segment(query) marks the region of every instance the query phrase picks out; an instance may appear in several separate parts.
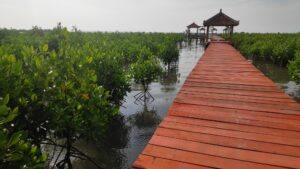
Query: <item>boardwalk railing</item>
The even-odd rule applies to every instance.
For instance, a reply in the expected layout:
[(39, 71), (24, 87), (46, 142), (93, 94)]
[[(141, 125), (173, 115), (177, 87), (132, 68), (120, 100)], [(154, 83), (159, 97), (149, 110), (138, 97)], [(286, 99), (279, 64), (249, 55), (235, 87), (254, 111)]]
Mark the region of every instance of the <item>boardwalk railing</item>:
[(228, 44), (224, 42), (211, 42), (203, 56), (190, 74), (170, 108), (167, 115), (155, 132), (148, 144), (135, 162), (133, 168), (157, 169), (218, 168), (242, 169), (249, 168), (253, 169), (280, 168), (300, 168), (300, 105), (287, 95), (244, 58), (241, 54)]

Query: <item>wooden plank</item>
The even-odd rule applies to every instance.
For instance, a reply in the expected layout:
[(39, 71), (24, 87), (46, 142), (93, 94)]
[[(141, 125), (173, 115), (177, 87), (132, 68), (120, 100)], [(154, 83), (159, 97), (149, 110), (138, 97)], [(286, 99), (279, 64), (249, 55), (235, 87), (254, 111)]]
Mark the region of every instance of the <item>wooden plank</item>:
[(231, 168), (242, 169), (246, 168), (265, 169), (271, 169), (280, 168), (282, 167), (255, 163), (250, 162), (231, 159), (225, 158), (209, 155), (197, 153), (186, 151), (158, 146), (148, 144), (144, 150), (143, 153), (145, 155), (153, 156), (166, 159), (188, 163), (196, 165), (204, 166), (208, 166), (214, 168)]
[(175, 102), (187, 104), (198, 105), (213, 106), (226, 108), (235, 109), (248, 110), (253, 111), (264, 112), (268, 112), (281, 114), (300, 115), (300, 111), (296, 109), (297, 110), (291, 110), (287, 109), (290, 107), (278, 106), (270, 106), (266, 105), (262, 106), (258, 106), (257, 104), (248, 102), (249, 103), (238, 102), (227, 100), (215, 100), (211, 99), (195, 98), (185, 98), (175, 97), (177, 98), (173, 101)]
[(265, 127), (261, 127), (245, 125), (232, 123), (226, 123), (222, 122), (205, 120), (199, 119), (190, 118), (174, 116), (168, 116), (163, 120), (170, 122), (180, 123), (185, 124), (189, 124), (198, 126), (202, 126), (215, 128), (231, 130), (236, 131), (246, 132), (253, 133), (257, 133), (269, 135), (281, 136), (293, 138), (299, 138), (300, 140), (300, 132), (284, 130), (269, 128)]
[(285, 145), (296, 146), (300, 147), (300, 139), (294, 138), (289, 138), (280, 136), (268, 135), (256, 133), (249, 133), (237, 131), (221, 129), (209, 127), (202, 126), (198, 126), (187, 124), (177, 123), (165, 121), (163, 121), (160, 125), (160, 127), (168, 128), (173, 129), (185, 131), (189, 131), (193, 132), (200, 133), (210, 134), (223, 136), (237, 138), (246, 139), (256, 141), (266, 142), (270, 143), (279, 144)]
[(252, 162), (277, 166), (292, 168), (300, 168), (300, 157), (294, 157), (275, 154), (266, 153), (246, 150), (239, 149), (222, 146), (208, 144), (184, 140), (173, 138), (154, 135), (150, 141), (149, 144), (165, 147), (176, 149), (204, 154), (236, 160)]
[[(174, 102), (171, 107), (170, 106), (169, 112), (174, 111), (180, 111), (190, 113), (211, 113), (208, 115), (214, 115), (226, 117), (241, 118), (245, 118), (251, 120), (261, 121), (268, 122), (276, 122), (290, 124), (298, 124), (299, 120), (300, 120), (300, 116), (298, 115), (283, 114), (268, 112), (260, 112), (248, 110), (238, 109), (233, 109), (221, 107), (202, 105), (183, 104)], [(188, 114), (185, 116), (189, 116)]]
[(294, 102), (286, 102), (274, 99), (274, 98), (255, 97), (250, 96), (232, 95), (221, 94), (215, 93), (195, 93), (185, 92), (181, 92), (177, 95), (180, 99), (180, 97), (186, 98), (184, 97), (195, 98), (205, 98), (212, 99), (227, 100), (241, 102), (246, 102), (258, 104), (275, 105), (281, 105), (285, 107), (287, 106), (290, 107), (295, 107), (300, 108), (300, 106), (298, 103)]
[[(224, 116), (222, 117), (217, 111), (216, 114), (215, 114), (203, 112), (197, 113), (191, 113), (174, 111), (170, 111), (169, 114), (170, 115), (183, 117), (187, 117), (192, 118), (209, 120), (214, 121), (218, 121), (228, 123), (233, 123), (247, 125), (252, 126), (267, 127), (271, 128), (284, 130), (295, 131), (299, 132), (300, 130), (300, 126), (296, 124), (290, 124), (274, 122), (270, 122), (261, 120), (257, 118), (256, 120), (254, 117), (248, 116), (245, 118), (241, 116), (237, 115), (239, 117), (233, 117)], [(232, 116), (233, 116), (238, 113), (232, 113)], [(275, 121), (277, 119), (268, 118)]]
[(208, 167), (196, 165), (185, 163), (177, 161), (160, 158), (155, 158), (154, 160), (154, 157), (146, 155), (140, 155), (136, 161), (135, 164), (135, 168), (138, 169), (146, 169), (144, 168), (151, 169), (209, 169), (212, 167)]
[(210, 134), (197, 133), (188, 131), (184, 131), (180, 130), (165, 128), (160, 127), (156, 130), (155, 135), (168, 137), (181, 139), (183, 140), (187, 140), (211, 144), (222, 146), (235, 148), (240, 149), (251, 150), (261, 152), (262, 152), (285, 155), (290, 156), (300, 157), (300, 147), (291, 146), (278, 144), (270, 143), (255, 141), (244, 139), (229, 137)]
[(263, 97), (274, 98), (286, 99), (290, 99), (292, 98), (282, 92), (279, 96), (278, 93), (269, 92), (251, 91), (240, 90), (230, 89), (220, 89), (204, 88), (194, 87), (190, 87), (188, 88), (182, 88), (181, 91), (191, 92), (196, 93), (215, 93), (233, 95), (251, 96)]

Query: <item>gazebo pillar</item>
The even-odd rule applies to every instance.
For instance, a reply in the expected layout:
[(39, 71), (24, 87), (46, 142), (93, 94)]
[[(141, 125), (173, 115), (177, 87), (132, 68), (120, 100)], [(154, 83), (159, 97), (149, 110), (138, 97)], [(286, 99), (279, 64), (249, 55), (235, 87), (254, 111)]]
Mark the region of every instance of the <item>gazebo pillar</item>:
[(230, 26), (230, 38), (231, 38), (233, 34), (233, 30), (234, 26)]
[(206, 42), (208, 42), (209, 34), (209, 26), (207, 26), (206, 33), (205, 43)]

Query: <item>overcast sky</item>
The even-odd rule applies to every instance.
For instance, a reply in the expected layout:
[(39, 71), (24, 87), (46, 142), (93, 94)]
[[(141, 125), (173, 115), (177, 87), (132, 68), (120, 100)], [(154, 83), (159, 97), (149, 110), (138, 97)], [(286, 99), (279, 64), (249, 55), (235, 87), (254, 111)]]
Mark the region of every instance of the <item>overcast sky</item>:
[(239, 21), (240, 19), (240, 25), (234, 30), (249, 32), (300, 32), (300, 0), (0, 0), (0, 27), (24, 29), (30, 29), (33, 25), (37, 25), (43, 28), (53, 28), (59, 22), (70, 28), (75, 24), (80, 30), (87, 31), (134, 31), (157, 32), (181, 32), (185, 30), (187, 25), (193, 22), (202, 25), (203, 20), (207, 19), (219, 12), (221, 7), (224, 13)]

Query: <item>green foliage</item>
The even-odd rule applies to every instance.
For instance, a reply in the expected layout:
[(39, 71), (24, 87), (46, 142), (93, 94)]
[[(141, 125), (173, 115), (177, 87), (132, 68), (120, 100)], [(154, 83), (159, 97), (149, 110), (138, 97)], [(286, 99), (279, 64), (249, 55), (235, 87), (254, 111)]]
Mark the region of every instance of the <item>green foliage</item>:
[(27, 139), (25, 132), (21, 130), (19, 131), (15, 131), (15, 127), (12, 122), (18, 114), (18, 107), (12, 110), (6, 106), (9, 101), (9, 95), (6, 95), (4, 98), (0, 99), (0, 168), (11, 169), (19, 168), (40, 169), (44, 168), (44, 163), (47, 157), (46, 154), (41, 154), (41, 153), (37, 146), (31, 144), (30, 142), (26, 141)]
[(140, 56), (137, 62), (131, 65), (132, 73), (134, 79), (136, 83), (142, 84), (144, 92), (147, 92), (148, 90), (148, 85), (152, 82), (157, 79), (160, 74), (161, 76), (162, 70), (157, 60), (152, 56), (149, 57), (149, 56), (145, 58), (145, 56), (141, 55)]
[(288, 69), (289, 69), (289, 73), (292, 78), (293, 79), (298, 83), (300, 83), (300, 51), (297, 51), (295, 55), (295, 58), (289, 62)]
[(176, 45), (177, 44), (175, 44), (171, 42), (167, 43), (165, 43), (161, 45), (160, 50), (160, 58), (165, 65), (167, 65), (168, 68), (170, 68), (170, 65), (172, 62), (175, 63), (178, 61), (179, 57), (179, 51)]

